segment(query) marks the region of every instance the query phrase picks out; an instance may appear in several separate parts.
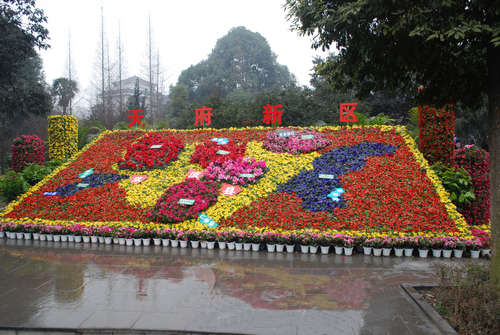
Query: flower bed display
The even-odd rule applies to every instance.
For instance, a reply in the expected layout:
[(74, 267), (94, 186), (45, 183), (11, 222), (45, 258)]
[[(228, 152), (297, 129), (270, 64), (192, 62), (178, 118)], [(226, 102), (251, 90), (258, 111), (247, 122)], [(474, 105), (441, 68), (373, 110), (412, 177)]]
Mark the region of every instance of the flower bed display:
[(54, 115), (48, 117), (49, 152), (49, 159), (63, 159), (72, 157), (78, 150), (78, 120), (75, 116), (69, 115)]
[[(148, 133), (141, 131), (123, 131), (105, 132), (94, 142), (8, 207), (1, 214), (1, 221), (25, 224), (96, 227), (105, 226), (115, 229), (133, 229), (145, 233), (170, 229), (185, 232), (216, 231), (242, 234), (251, 240), (265, 232), (277, 240), (288, 234), (342, 234), (358, 244), (368, 238), (408, 236), (426, 238), (452, 236), (464, 239), (473, 238), (465, 220), (456, 211), (439, 181), (402, 127), (381, 126), (357, 128), (324, 127), (313, 130), (329, 141), (325, 147), (306, 153), (274, 153), (262, 146), (272, 128), (254, 128), (219, 130), (173, 130)], [(118, 168), (131, 147), (154, 137), (165, 139), (177, 139), (180, 150), (177, 159), (171, 158), (167, 169), (136, 171)], [(211, 175), (209, 166), (226, 166), (225, 173), (242, 173), (226, 167), (244, 162), (249, 163), (256, 178), (255, 183), (239, 184), (239, 180), (213, 179), (201, 176), (199, 180), (187, 177), (193, 170)], [(80, 187), (76, 193), (64, 196), (52, 194), (59, 188), (83, 182), (81, 176), (91, 170), (93, 175), (117, 175), (120, 180), (111, 180), (98, 187)], [(239, 185), (239, 192), (222, 193), (222, 181), (235, 188)], [(150, 142), (149, 149), (140, 150), (145, 163), (147, 154), (153, 154)], [(205, 222), (215, 222), (218, 228), (210, 229)], [(257, 178), (257, 169), (266, 172)], [(303, 129), (296, 128), (297, 135)]]
[(45, 145), (43, 141), (35, 134), (30, 136), (24, 135), (17, 138), (13, 141), (12, 150), (12, 170), (17, 172), (21, 172), (28, 164), (33, 163), (43, 165), (45, 158)]

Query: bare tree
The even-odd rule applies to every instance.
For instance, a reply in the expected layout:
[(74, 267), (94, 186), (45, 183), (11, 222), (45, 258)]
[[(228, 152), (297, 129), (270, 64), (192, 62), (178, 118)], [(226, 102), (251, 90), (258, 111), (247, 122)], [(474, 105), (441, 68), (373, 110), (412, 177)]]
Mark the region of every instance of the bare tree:
[(118, 86), (119, 94), (119, 106), (118, 115), (122, 115), (124, 111), (123, 100), (122, 82), (123, 78), (126, 74), (126, 62), (123, 56), (124, 52), (124, 48), (121, 39), (121, 32), (120, 21), (119, 26), (117, 44), (117, 72), (118, 80), (119, 88)]

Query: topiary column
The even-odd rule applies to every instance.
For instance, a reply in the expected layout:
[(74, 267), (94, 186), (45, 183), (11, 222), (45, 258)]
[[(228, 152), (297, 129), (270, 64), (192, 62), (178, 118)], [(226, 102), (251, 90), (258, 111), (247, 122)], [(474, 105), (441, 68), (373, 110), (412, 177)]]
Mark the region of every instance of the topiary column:
[(475, 146), (466, 145), (465, 147), (457, 151), (454, 156), (453, 159), (454, 166), (463, 167), (470, 174), (474, 190), (475, 200), (470, 203), (465, 205), (464, 209), (461, 213), (470, 225), (481, 225), (488, 224), (490, 217), (490, 208), (489, 157), (489, 153)]
[(17, 172), (21, 172), (24, 168), (24, 167), (30, 163), (35, 163), (41, 165), (43, 165), (45, 158), (45, 145), (43, 141), (36, 135), (23, 135), (17, 138), (13, 141), (12, 150), (12, 170)]
[(67, 115), (48, 116), (49, 150), (49, 159), (62, 159), (69, 158), (78, 151), (78, 120), (75, 116)]
[(443, 108), (437, 109), (431, 106), (418, 107), (419, 113), (418, 117), (419, 129), (419, 146), (420, 150), (431, 166), (440, 161), (447, 167), (451, 167), (451, 160), (454, 150), (454, 144), (453, 137), (456, 117), (452, 105), (445, 105)]

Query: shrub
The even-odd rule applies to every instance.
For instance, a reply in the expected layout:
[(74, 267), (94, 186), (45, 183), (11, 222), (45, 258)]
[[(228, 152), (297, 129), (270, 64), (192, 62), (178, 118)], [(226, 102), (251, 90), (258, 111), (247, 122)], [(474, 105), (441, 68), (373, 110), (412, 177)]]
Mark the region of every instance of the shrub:
[(3, 201), (8, 203), (16, 199), (20, 195), (28, 191), (29, 185), (25, 180), (22, 173), (18, 173), (14, 171), (9, 171), (7, 175), (0, 179), (0, 194)]
[(452, 265), (448, 265), (443, 263), (436, 263), (431, 266), (434, 270), (439, 282), (439, 286), (433, 289), (430, 293), (436, 298), (439, 308), (437, 310), (448, 322), (451, 326), (461, 334), (500, 334), (500, 301), (499, 293), (489, 279), (490, 275), (490, 263), (471, 260)]
[(450, 195), (450, 199), (460, 212), (464, 211), (464, 206), (475, 200), (474, 191), (471, 177), (467, 171), (463, 167), (447, 168), (441, 161), (431, 166), (442, 183), (444, 188)]
[(75, 116), (65, 115), (48, 116), (49, 126), (49, 159), (60, 159), (69, 158), (78, 151), (78, 120)]
[(453, 157), (453, 163), (455, 167), (463, 167), (470, 175), (472, 179), (472, 185), (474, 189), (475, 199), (469, 203), (464, 205), (464, 208), (460, 212), (465, 218), (470, 225), (479, 225), (488, 224), (490, 217), (490, 204), (489, 181), (489, 155), (486, 151), (474, 146), (467, 146), (457, 151)]
[(46, 176), (50, 174), (53, 170), (51, 167), (40, 165), (34, 164), (30, 164), (24, 168), (22, 172), (23, 177), (27, 183), (31, 186), (33, 186), (39, 182)]
[(17, 138), (13, 141), (12, 150), (12, 170), (16, 172), (21, 172), (28, 164), (32, 163), (39, 164), (43, 164), (45, 159), (45, 146), (43, 141), (36, 135), (23, 135)]
[(446, 166), (450, 166), (454, 148), (454, 142), (453, 140), (455, 116), (452, 105), (446, 105), (441, 109), (436, 109), (430, 106), (418, 107), (419, 111), (418, 121), (419, 123), (419, 147), (423, 155), (428, 161), (430, 165), (440, 162), (444, 163)]

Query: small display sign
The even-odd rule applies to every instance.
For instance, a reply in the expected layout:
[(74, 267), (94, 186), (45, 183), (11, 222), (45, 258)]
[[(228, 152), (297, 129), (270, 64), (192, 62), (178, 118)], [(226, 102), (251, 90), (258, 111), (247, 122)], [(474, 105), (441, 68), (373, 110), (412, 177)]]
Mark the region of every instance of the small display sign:
[(210, 140), (212, 140), (213, 141), (218, 143), (216, 144), (223, 145), (228, 144), (229, 140), (228, 138), (214, 138)]
[(47, 192), (44, 192), (43, 195), (46, 196), (55, 196), (60, 194), (56, 191), (49, 192), (51, 191)]
[(200, 214), (199, 217), (199, 222), (203, 225), (205, 225), (211, 228), (215, 228), (218, 226), (216, 222), (208, 216), (205, 214)]
[(341, 188), (336, 188), (336, 189), (327, 195), (327, 197), (331, 198), (334, 201), (339, 201), (340, 199), (340, 195), (346, 191)]
[(302, 134), (301, 139), (314, 139), (314, 135), (303, 135)]
[(157, 145), (152, 145), (151, 144), (150, 149), (158, 149), (162, 148), (163, 144), (159, 144)]
[(197, 171), (193, 169), (189, 169), (188, 174), (186, 178), (192, 178), (199, 179), (204, 175), (204, 171)]
[(85, 183), (79, 183), (75, 186), (82, 188), (85, 188), (89, 186), (89, 184)]
[(249, 178), (254, 178), (255, 176), (255, 174), (239, 174), (239, 177), (246, 178), (244, 177)]
[(94, 169), (92, 168), (88, 170), (87, 170), (84, 172), (80, 174), (79, 173), (79, 178), (82, 179), (92, 174)]
[(241, 188), (238, 186), (234, 186), (224, 183), (223, 182), (221, 189), (221, 193), (224, 195), (229, 196), (233, 196), (241, 192)]
[(296, 131), (284, 130), (277, 130), (276, 133), (279, 137), (283, 137), (284, 138), (297, 135), (296, 134)]
[(320, 174), (319, 173), (318, 178), (323, 179), (334, 179), (334, 175), (330, 174)]
[(194, 205), (195, 201), (194, 199), (189, 199), (181, 198), (180, 200), (179, 198), (178, 204), (193, 205)]
[(132, 175), (130, 179), (130, 183), (140, 183), (145, 180), (148, 179), (148, 176), (142, 175)]
[(219, 155), (226, 155), (231, 153), (228, 151), (222, 150), (218, 150), (216, 153)]

